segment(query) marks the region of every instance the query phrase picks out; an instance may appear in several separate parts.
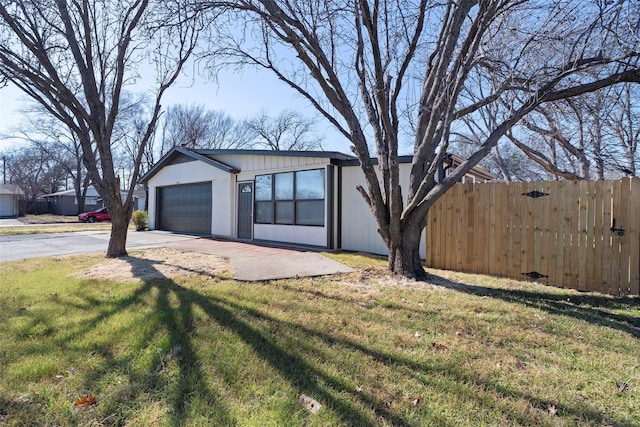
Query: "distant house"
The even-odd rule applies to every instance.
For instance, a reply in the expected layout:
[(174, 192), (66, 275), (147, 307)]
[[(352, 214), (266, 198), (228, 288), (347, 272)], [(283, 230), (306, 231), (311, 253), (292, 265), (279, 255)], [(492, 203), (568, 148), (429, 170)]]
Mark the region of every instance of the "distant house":
[[(50, 213), (58, 215), (77, 215), (77, 201), (74, 189), (48, 194), (41, 197), (47, 201)], [(100, 196), (93, 186), (89, 186), (85, 198), (84, 212), (93, 211), (102, 208), (104, 204)], [(134, 210), (144, 210), (146, 199), (146, 194), (143, 189), (137, 189), (134, 192)], [(128, 194), (125, 190), (120, 193), (124, 199)]]
[(24, 197), (24, 193), (18, 186), (11, 184), (0, 184), (0, 217), (4, 218), (13, 217), (17, 217), (20, 213), (20, 202)]
[[(461, 182), (464, 183), (481, 183), (491, 181), (496, 179), (496, 176), (481, 167), (475, 167), (462, 177)], [(456, 155), (451, 154), (447, 154), (443, 162), (444, 166), (442, 170), (444, 176), (447, 176), (453, 172), (458, 166), (464, 162), (464, 159)]]
[[(374, 217), (356, 188), (358, 184), (364, 185), (364, 175), (356, 158), (342, 153), (317, 151), (197, 150), (174, 147), (140, 180), (148, 186), (149, 229), (217, 236), (236, 239), (289, 243), (331, 249), (343, 249), (381, 254), (387, 254), (387, 249), (378, 233)], [(401, 183), (408, 183), (411, 164), (411, 155), (399, 158)], [(469, 175), (469, 179), (489, 178), (493, 175), (475, 167)], [(446, 173), (443, 164), (440, 177)]]
[[(134, 191), (133, 196), (133, 211), (140, 210), (145, 210), (146, 200), (146, 192), (143, 186), (137, 186)], [(126, 197), (128, 193), (127, 191), (121, 191), (121, 195), (123, 202)], [(102, 198), (98, 198), (98, 202), (102, 204)]]
[[(58, 215), (70, 215), (70, 216), (78, 214), (78, 203), (74, 189), (43, 195), (41, 198), (47, 201), (50, 213)], [(89, 186), (85, 197), (84, 212), (91, 211), (101, 208), (102, 206), (98, 192), (91, 186)]]

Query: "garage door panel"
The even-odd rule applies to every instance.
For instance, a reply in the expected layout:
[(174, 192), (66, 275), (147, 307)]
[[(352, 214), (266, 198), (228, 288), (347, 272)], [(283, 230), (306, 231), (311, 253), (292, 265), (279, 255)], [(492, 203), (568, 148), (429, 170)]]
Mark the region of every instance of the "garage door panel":
[(158, 220), (159, 224), (158, 229), (169, 231), (200, 234), (211, 234), (212, 208), (212, 183), (206, 183), (189, 184), (158, 188)]

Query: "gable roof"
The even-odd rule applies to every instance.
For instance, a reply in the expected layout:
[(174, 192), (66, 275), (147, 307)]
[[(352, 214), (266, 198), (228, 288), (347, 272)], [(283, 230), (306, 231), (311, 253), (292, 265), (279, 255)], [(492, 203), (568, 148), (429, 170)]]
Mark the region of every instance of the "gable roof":
[(285, 151), (263, 150), (235, 149), (189, 149), (176, 146), (163, 156), (147, 173), (140, 177), (139, 182), (145, 183), (150, 179), (164, 167), (179, 159), (182, 156), (201, 161), (229, 173), (237, 174), (242, 171), (217, 159), (213, 156), (220, 155), (240, 155), (263, 156), (278, 156), (301, 157), (325, 158), (333, 160), (350, 160), (356, 158), (343, 153), (330, 151)]
[(239, 173), (240, 171), (232, 166), (226, 164), (217, 160), (203, 155), (199, 151), (197, 151), (175, 146), (161, 158), (156, 164), (151, 167), (149, 171), (139, 178), (138, 182), (144, 183), (150, 179), (164, 167), (181, 156), (185, 156), (192, 159), (205, 162), (207, 164), (229, 173)]
[[(75, 191), (74, 189), (68, 189), (70, 190), (65, 190), (40, 196), (38, 197), (43, 198), (61, 196), (69, 196), (74, 197), (76, 196)], [(88, 186), (86, 196), (93, 197), (99, 197), (99, 195), (97, 191), (93, 186)]]
[(0, 184), (0, 194), (5, 195), (24, 195), (24, 193), (20, 187), (14, 184)]

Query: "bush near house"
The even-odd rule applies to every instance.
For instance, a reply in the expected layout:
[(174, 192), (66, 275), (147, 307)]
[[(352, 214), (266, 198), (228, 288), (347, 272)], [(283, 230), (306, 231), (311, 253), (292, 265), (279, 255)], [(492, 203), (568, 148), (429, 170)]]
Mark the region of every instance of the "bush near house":
[(146, 229), (148, 225), (148, 215), (146, 211), (138, 210), (133, 212), (132, 216), (132, 220), (135, 225), (136, 229), (136, 231), (142, 231)]

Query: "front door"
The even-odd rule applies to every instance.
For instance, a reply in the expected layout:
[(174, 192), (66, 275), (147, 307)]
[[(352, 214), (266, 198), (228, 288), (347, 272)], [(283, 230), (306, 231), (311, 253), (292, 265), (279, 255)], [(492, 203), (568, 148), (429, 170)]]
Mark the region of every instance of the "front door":
[(240, 183), (238, 186), (238, 226), (237, 237), (240, 239), (252, 239), (253, 219), (253, 183)]

